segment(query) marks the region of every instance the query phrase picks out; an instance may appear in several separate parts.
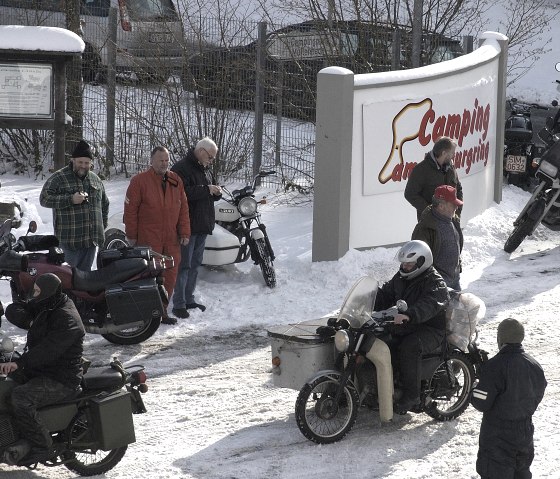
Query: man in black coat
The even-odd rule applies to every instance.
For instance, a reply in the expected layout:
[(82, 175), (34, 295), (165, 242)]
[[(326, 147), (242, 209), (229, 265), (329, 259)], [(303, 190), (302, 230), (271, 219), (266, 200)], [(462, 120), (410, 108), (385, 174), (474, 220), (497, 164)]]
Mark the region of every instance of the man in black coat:
[(7, 374), (20, 384), (14, 388), (11, 395), (12, 415), (16, 427), (22, 436), (30, 442), (31, 450), (24, 458), (26, 462), (37, 462), (49, 459), (54, 455), (52, 438), (37, 414), (37, 408), (73, 398), (79, 393), (82, 374), (83, 339), (85, 332), (80, 316), (73, 302), (63, 293), (60, 279), (51, 272), (38, 277), (35, 283), (32, 298), (26, 303), (12, 303), (6, 310), (6, 318), (14, 324), (28, 330), (27, 341), (23, 354), (12, 362), (0, 364), (0, 373)]
[(534, 445), (533, 441), (534, 427), (531, 418), (543, 397), (547, 384), (542, 367), (535, 359), (525, 352), (521, 344), (524, 338), (524, 328), (516, 319), (508, 318), (501, 322), (498, 328), (497, 338), (499, 350), (498, 354), (482, 365), (479, 382), (473, 390), (471, 404), (483, 414), (479, 437), (479, 448), (476, 469), (482, 479), (530, 479), (532, 475), (530, 469), (534, 456)]
[(402, 396), (395, 406), (395, 411), (400, 414), (413, 409), (420, 403), (421, 355), (433, 352), (440, 348), (445, 336), (445, 310), (449, 300), (447, 287), (442, 277), (432, 266), (433, 260), (431, 251), (427, 244), (422, 241), (414, 240), (405, 244), (398, 252), (398, 259), (401, 264), (399, 271), (393, 278), (381, 286), (378, 290), (375, 303), (375, 310), (382, 310), (394, 306), (399, 299), (407, 302), (408, 308), (406, 312), (397, 315), (394, 320), (395, 325), (392, 332), (393, 339), (389, 347), (396, 349), (400, 379), (403, 390)]
[(189, 244), (181, 247), (181, 258), (173, 295), (173, 307), (172, 312), (176, 317), (185, 318), (189, 317), (188, 309), (198, 308), (204, 311), (206, 306), (195, 302), (194, 295), (198, 273), (198, 269), (202, 262), (207, 235), (212, 234), (215, 222), (214, 202), (220, 199), (222, 192), (215, 180), (209, 167), (215, 159), (218, 152), (218, 148), (214, 141), (206, 137), (198, 142), (194, 148), (189, 150), (184, 158), (172, 166), (171, 170), (179, 175), (182, 179), (189, 206), (191, 233)]
[[(456, 195), (459, 200), (463, 200), (462, 186), (458, 178), (458, 176), (453, 164), (453, 160), (456, 148), (456, 142), (448, 137), (441, 137), (435, 142), (432, 150), (425, 155), (424, 160), (417, 164), (413, 169), (407, 182), (404, 194), (405, 198), (417, 211), (417, 219), (420, 220), (421, 215), (425, 208), (430, 205), (436, 188), (441, 185), (448, 185), (453, 186), (456, 190)], [(461, 206), (456, 213), (460, 216), (461, 210)]]

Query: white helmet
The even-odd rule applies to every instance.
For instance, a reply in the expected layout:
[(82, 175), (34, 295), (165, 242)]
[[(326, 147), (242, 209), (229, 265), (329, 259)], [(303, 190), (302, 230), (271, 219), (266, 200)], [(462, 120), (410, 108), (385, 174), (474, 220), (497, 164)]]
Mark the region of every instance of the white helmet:
[[(399, 271), (401, 277), (408, 279), (415, 278), (432, 266), (433, 262), (433, 255), (428, 245), (424, 241), (414, 240), (406, 243), (402, 246), (397, 255), (398, 260), (401, 264)], [(402, 263), (416, 263), (416, 268), (409, 272), (404, 271), (402, 267)]]

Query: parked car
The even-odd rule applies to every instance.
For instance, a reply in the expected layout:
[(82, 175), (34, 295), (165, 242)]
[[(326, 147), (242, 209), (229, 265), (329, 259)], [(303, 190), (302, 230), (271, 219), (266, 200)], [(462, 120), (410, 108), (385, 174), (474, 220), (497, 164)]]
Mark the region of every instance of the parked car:
[[(115, 7), (118, 13), (116, 70), (120, 72), (135, 73), (139, 81), (166, 81), (172, 70), (180, 71), (183, 61), (183, 47), (184, 43), (182, 25), (172, 0), (80, 0), (80, 17), (85, 48), (82, 59), (82, 74), (84, 81), (92, 81), (103, 73), (108, 64), (109, 24), (109, 7)], [(0, 24), (9, 25), (48, 26), (66, 28), (66, 22), (64, 0), (0, 0)]]
[[(362, 73), (411, 68), (411, 31), (406, 27), (398, 27), (401, 34), (401, 47), (397, 55), (393, 55), (394, 33), (397, 28), (356, 21), (339, 21), (329, 24), (325, 21), (308, 21), (288, 26), (267, 34), (263, 78), (265, 86), (265, 111), (276, 112), (281, 100), (282, 115), (309, 120), (315, 119), (316, 75), (323, 67), (334, 65), (348, 68), (357, 73)], [(258, 40), (242, 46), (209, 48), (190, 57), (183, 69), (182, 80), (184, 89), (198, 93), (196, 97), (207, 105), (222, 108), (252, 109), (255, 101), (256, 68)], [(422, 64), (429, 64), (451, 59), (464, 54), (459, 42), (434, 33), (423, 34)]]

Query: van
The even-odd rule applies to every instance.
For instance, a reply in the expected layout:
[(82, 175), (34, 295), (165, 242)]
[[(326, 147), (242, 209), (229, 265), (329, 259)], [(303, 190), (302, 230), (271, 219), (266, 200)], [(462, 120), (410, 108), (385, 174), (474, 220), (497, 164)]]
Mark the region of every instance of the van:
[[(93, 81), (103, 74), (108, 64), (109, 22), (109, 11), (111, 7), (117, 8), (117, 53), (116, 66), (117, 72), (135, 73), (139, 81), (165, 81), (173, 70), (179, 71), (182, 63), (183, 34), (182, 25), (172, 0), (80, 0), (80, 16), (83, 39), (86, 45), (84, 53), (82, 70), (84, 81)], [(0, 24), (15, 25), (66, 27), (64, 0), (0, 0)]]

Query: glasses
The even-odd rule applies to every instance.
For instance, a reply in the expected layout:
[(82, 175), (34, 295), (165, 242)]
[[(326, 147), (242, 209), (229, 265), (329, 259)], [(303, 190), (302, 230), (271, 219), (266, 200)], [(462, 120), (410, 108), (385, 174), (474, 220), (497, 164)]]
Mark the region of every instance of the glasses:
[(212, 156), (205, 148), (202, 148), (206, 153), (208, 156), (209, 160), (214, 161), (216, 158), (216, 156)]

